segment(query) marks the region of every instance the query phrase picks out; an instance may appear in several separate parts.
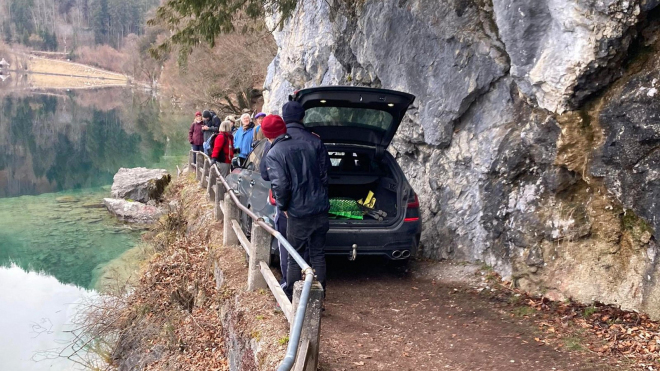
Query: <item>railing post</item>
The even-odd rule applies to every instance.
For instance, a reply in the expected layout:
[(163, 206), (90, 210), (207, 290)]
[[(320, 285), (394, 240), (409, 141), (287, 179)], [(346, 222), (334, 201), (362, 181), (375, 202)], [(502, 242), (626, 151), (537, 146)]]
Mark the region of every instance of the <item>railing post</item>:
[(270, 262), (270, 254), (271, 236), (267, 231), (260, 227), (257, 223), (253, 221), (251, 232), (251, 240), (252, 250), (249, 257), (248, 282), (248, 290), (253, 291), (257, 289), (266, 288), (268, 287), (266, 281), (261, 273), (259, 261), (263, 261), (269, 264)]
[[(323, 287), (319, 282), (314, 281), (311, 288), (308, 305), (306, 309), (300, 341), (299, 348), (293, 368), (294, 371), (316, 371), (318, 366), (320, 335), (321, 311), (323, 303)], [(298, 280), (294, 285), (292, 307), (297, 308), (299, 304), (304, 282)], [(302, 345), (308, 343), (308, 347), (300, 347)], [(295, 320), (291, 323), (292, 328)]]
[(198, 152), (199, 153), (196, 153), (197, 158), (196, 163), (196, 179), (197, 181), (201, 181), (201, 179), (203, 171), (204, 158), (203, 154)]
[(223, 218), (223, 212), (220, 204), (224, 201), (225, 195), (225, 189), (224, 185), (220, 179), (221, 178), (217, 178), (215, 186), (215, 199), (214, 206), (215, 216), (215, 220), (218, 221)]
[(188, 170), (190, 173), (193, 169), (193, 164), (195, 156), (195, 152), (191, 150), (190, 152), (189, 150), (188, 163)]
[(229, 193), (226, 193), (224, 197), (224, 209), (223, 238), (223, 245), (228, 246), (233, 245), (237, 245), (239, 242), (238, 237), (234, 231), (232, 227), (232, 220), (238, 220), (239, 216), (239, 211), (238, 206), (234, 204), (233, 200), (231, 198)]
[(203, 167), (202, 176), (200, 180), (200, 186), (205, 189), (207, 188), (208, 182), (208, 177), (210, 166), (210, 161), (208, 161), (205, 156), (203, 159)]
[(209, 196), (210, 201), (215, 202), (216, 197), (215, 192), (215, 186), (216, 182), (218, 182), (217, 178), (217, 174), (215, 170), (214, 170), (212, 166), (209, 166), (209, 172), (207, 188), (207, 193)]

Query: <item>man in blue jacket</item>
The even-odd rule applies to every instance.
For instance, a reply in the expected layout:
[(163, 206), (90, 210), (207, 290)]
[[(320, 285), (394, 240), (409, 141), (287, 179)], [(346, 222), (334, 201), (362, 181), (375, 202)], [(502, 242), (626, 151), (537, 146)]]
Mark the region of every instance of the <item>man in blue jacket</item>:
[[(261, 130), (272, 145), (265, 158), (267, 176), (271, 182), (271, 187), (278, 209), (286, 216), (288, 221), (286, 238), (301, 256), (308, 250), (310, 263), (319, 281), (325, 289), (326, 267), (324, 247), (326, 234), (329, 228), (328, 214), (329, 206), (327, 176), (323, 179), (316, 150), (312, 144), (304, 140), (295, 139), (287, 133), (287, 127), (281, 117), (269, 114), (263, 121)], [(286, 294), (291, 299), (293, 291), (293, 283), (301, 279), (301, 269), (292, 257), (288, 257)]]

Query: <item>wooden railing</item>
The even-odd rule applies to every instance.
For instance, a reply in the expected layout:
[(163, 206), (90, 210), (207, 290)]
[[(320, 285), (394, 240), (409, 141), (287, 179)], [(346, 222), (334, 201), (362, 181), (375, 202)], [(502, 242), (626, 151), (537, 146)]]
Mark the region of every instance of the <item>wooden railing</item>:
[[(318, 363), (320, 332), (321, 309), (323, 302), (323, 288), (314, 278), (313, 270), (291, 246), (285, 238), (263, 219), (241, 204), (231, 188), (216, 166), (212, 166), (210, 158), (202, 152), (190, 151), (188, 165), (189, 171), (194, 171), (197, 180), (206, 191), (210, 200), (214, 205), (214, 214), (216, 221), (223, 220), (223, 245), (230, 246), (241, 245), (249, 257), (249, 264), (247, 282), (247, 291), (269, 288), (291, 326), (287, 354), (277, 370), (316, 371)], [(270, 268), (270, 249), (272, 238), (277, 238), (282, 247), (286, 248), (291, 256), (301, 267), (306, 280), (294, 283), (293, 304), (287, 297)], [(241, 211), (249, 216), (253, 220), (250, 238), (245, 235), (238, 220)]]

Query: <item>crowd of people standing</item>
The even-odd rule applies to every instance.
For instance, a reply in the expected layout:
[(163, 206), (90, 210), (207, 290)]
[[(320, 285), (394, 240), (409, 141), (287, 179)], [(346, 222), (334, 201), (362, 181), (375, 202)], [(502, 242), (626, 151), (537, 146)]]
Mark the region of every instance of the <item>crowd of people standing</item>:
[(197, 111), (194, 120), (189, 130), (189, 141), (193, 150), (206, 153), (218, 166), (224, 177), (229, 173), (232, 159), (237, 156), (240, 165), (244, 162), (251, 150), (253, 142), (263, 139), (263, 135), (259, 135), (260, 124), (266, 114), (262, 112), (252, 117), (247, 113), (242, 114), (238, 120), (231, 116), (227, 116), (223, 121), (211, 110)]
[[(212, 111), (197, 112), (189, 131), (189, 139), (193, 150), (206, 152), (223, 176), (229, 174), (233, 157), (237, 158), (238, 166), (242, 166), (253, 147), (254, 142), (267, 138), (259, 171), (263, 179), (271, 182), (271, 190), (277, 209), (275, 224), (276, 228), (311, 266), (324, 289), (326, 285), (325, 240), (329, 228), (328, 211), (330, 207), (328, 195), (328, 171), (330, 164), (328, 152), (320, 138), (305, 128), (302, 121), (306, 113), (300, 103), (291, 100), (282, 107), (282, 116), (260, 112), (252, 117), (246, 112), (236, 121), (229, 115), (222, 123)], [(283, 278), (281, 284), (290, 300), (293, 293), (293, 283), (301, 279), (301, 268), (280, 245), (280, 266)]]

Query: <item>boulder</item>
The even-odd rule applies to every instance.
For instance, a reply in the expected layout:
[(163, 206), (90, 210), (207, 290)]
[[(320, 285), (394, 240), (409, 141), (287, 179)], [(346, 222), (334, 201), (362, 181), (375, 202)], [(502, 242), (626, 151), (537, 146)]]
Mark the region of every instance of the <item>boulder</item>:
[(114, 177), (111, 192), (112, 198), (120, 198), (145, 203), (151, 200), (159, 200), (165, 188), (171, 180), (170, 174), (165, 169), (150, 169), (139, 167), (141, 168), (120, 168)]
[(128, 201), (123, 199), (108, 198), (104, 198), (104, 204), (107, 209), (121, 220), (129, 222), (147, 224), (155, 222), (164, 212), (163, 210), (157, 207), (137, 202)]

